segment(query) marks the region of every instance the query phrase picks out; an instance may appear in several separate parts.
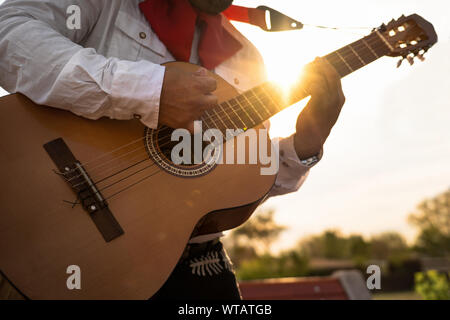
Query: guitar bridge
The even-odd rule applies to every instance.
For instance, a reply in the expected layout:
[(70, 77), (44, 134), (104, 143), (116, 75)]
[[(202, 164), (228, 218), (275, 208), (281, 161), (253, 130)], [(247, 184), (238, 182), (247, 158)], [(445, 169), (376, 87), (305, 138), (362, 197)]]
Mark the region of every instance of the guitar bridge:
[(72, 187), (77, 193), (79, 202), (87, 212), (93, 213), (105, 207), (108, 205), (106, 201), (103, 197), (86, 171), (79, 162), (75, 162), (72, 170), (69, 166), (69, 169), (70, 174), (64, 174), (66, 179)]
[(82, 165), (75, 157), (67, 145), (61, 137), (44, 145), (44, 148), (59, 170), (58, 174), (64, 178), (77, 196), (77, 202), (73, 203), (74, 206), (79, 203), (90, 216), (107, 243), (125, 233), (109, 209), (108, 204), (98, 189), (86, 170)]

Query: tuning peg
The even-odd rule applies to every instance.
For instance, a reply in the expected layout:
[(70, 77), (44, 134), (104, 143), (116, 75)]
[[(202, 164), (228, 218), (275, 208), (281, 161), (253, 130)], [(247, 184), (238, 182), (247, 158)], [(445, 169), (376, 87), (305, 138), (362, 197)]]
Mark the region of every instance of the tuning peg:
[(417, 56), (419, 60), (423, 62), (424, 60), (425, 62), (425, 58), (423, 54), (418, 54)]
[(402, 66), (403, 60), (405, 60), (405, 58), (401, 58), (397, 63), (397, 68), (400, 68), (401, 64)]
[(407, 58), (406, 58), (408, 62), (409, 62), (411, 66), (414, 64), (414, 57), (412, 56), (407, 56)]

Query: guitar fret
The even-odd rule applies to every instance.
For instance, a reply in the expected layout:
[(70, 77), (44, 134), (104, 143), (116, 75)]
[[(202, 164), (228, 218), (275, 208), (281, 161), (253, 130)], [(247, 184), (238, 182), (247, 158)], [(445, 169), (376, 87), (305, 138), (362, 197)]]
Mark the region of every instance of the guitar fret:
[(211, 129), (207, 123), (206, 119), (202, 119), (202, 124), (206, 125), (207, 129), (207, 130)]
[(209, 121), (210, 119), (216, 129), (220, 129), (216, 122), (214, 120), (209, 114), (207, 110), (206, 109), (205, 113), (207, 116)]
[(256, 94), (255, 90), (254, 92), (253, 90), (253, 94), (258, 102), (258, 103), (264, 107), (264, 109), (268, 111), (269, 117), (273, 116), (278, 110), (279, 109), (275, 108), (275, 113), (272, 109), (274, 108), (271, 108), (272, 104), (266, 103), (268, 101), (263, 101), (261, 95)]
[(242, 124), (245, 129), (247, 126), (240, 116), (239, 115), (234, 109), (231, 104), (230, 104), (226, 101), (225, 100), (224, 104), (228, 105), (229, 109), (233, 110), (232, 111), (237, 117)]
[(343, 57), (346, 57), (346, 61), (348, 62), (351, 67), (353, 71), (357, 70), (364, 66), (365, 64), (361, 62), (354, 50), (349, 46), (346, 46), (338, 50)]
[(230, 122), (235, 128), (236, 129), (238, 128), (233, 121), (221, 104), (219, 104), (219, 106), (223, 111), (226, 116), (230, 121)]
[(262, 94), (260, 95), (256, 95), (256, 97), (258, 100), (262, 105), (266, 105), (269, 109), (270, 113), (269, 118), (278, 113), (279, 111), (279, 110), (270, 99), (267, 95), (262, 95)]
[(256, 115), (260, 118), (261, 121), (265, 120), (264, 119), (259, 113), (258, 111), (252, 104), (245, 95), (241, 95), (241, 97), (243, 97), (246, 101), (247, 99), (248, 104), (251, 108), (252, 109), (254, 110)]
[(387, 45), (387, 47), (391, 50), (389, 51), (394, 51), (394, 49), (391, 45), (385, 38), (378, 30), (375, 30), (375, 34), (381, 39), (383, 43)]
[(335, 57), (332, 55), (338, 55), (334, 52), (333, 52), (326, 56), (325, 57), (335, 68), (341, 77), (343, 77), (348, 74), (350, 69), (344, 64), (341, 61), (339, 57)]
[(347, 62), (338, 51), (335, 51), (335, 52), (338, 56), (344, 63), (351, 72), (353, 72), (354, 71), (352, 67)]
[(350, 46), (358, 55), (364, 63), (366, 65), (372, 62), (378, 58), (374, 55), (374, 54), (365, 43), (361, 40), (358, 41), (353, 43)]
[(264, 96), (269, 97), (267, 98), (271, 101), (274, 106), (276, 110), (276, 112), (278, 112), (282, 110), (282, 108), (279, 108), (279, 106), (273, 98), (271, 94), (265, 89), (264, 85), (260, 85), (262, 86), (257, 87), (261, 93), (262, 94), (264, 94)]
[(223, 126), (224, 124), (223, 129), (224, 129), (228, 128), (227, 127), (226, 123), (225, 123), (216, 111), (215, 108), (213, 109), (211, 109), (214, 113), (221, 123), (222, 121)]
[(364, 67), (366, 64), (362, 58), (352, 46), (352, 44), (348, 45), (348, 46), (350, 49), (359, 60), (362, 64)]
[(266, 111), (265, 112), (269, 117), (272, 115), (271, 113), (264, 104), (260, 103), (257, 96), (256, 96), (252, 90), (250, 90), (243, 94), (245, 95), (245, 96), (257, 109)]
[(244, 111), (244, 112), (246, 116), (250, 121), (252, 124), (248, 127), (250, 127), (257, 124), (256, 123), (250, 115), (249, 112), (247, 112), (246, 108), (243, 108), (243, 107), (238, 100), (240, 96), (238, 96), (237, 99), (233, 99), (229, 100), (231, 104), (234, 101), (240, 110)]
[[(260, 102), (261, 104), (266, 105), (270, 105), (271, 103), (269, 102), (267, 97), (263, 97), (261, 98), (257, 97), (257, 98)], [(278, 113), (278, 109), (275, 110), (277, 111), (272, 111), (266, 119), (269, 119), (270, 118), (274, 115)]]
[(378, 55), (373, 49), (366, 41), (365, 39), (362, 39), (362, 41), (375, 57), (376, 58), (378, 59), (379, 57)]

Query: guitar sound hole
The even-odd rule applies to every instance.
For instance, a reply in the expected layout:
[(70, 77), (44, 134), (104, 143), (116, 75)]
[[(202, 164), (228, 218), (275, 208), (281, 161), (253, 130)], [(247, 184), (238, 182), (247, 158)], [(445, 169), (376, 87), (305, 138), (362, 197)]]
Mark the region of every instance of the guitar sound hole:
[[(158, 147), (162, 155), (169, 161), (173, 161), (172, 155), (172, 151), (175, 146), (181, 142), (177, 141), (172, 141), (171, 137), (174, 129), (166, 127), (164, 130), (159, 130), (157, 134)], [(179, 156), (183, 158), (186, 156), (190, 159), (188, 163), (179, 164), (181, 166), (188, 167), (194, 164), (198, 164), (202, 162), (202, 158), (197, 158), (194, 149), (194, 139), (192, 135), (190, 144), (191, 148), (187, 155), (184, 154), (186, 150), (182, 149), (179, 153)], [(204, 141), (202, 145), (202, 151), (207, 145)]]
[[(160, 167), (166, 171), (177, 176), (194, 177), (203, 175), (213, 170), (216, 165), (215, 162), (211, 162), (207, 163), (195, 157), (193, 136), (191, 136), (191, 148), (189, 156), (190, 161), (187, 163), (175, 164), (172, 160), (172, 149), (182, 141), (172, 141), (172, 134), (175, 129), (163, 126), (155, 130), (147, 128), (144, 133), (146, 149), (151, 159)], [(184, 156), (184, 150), (182, 149), (179, 154), (180, 158)], [(207, 146), (206, 142), (203, 142), (201, 151)]]

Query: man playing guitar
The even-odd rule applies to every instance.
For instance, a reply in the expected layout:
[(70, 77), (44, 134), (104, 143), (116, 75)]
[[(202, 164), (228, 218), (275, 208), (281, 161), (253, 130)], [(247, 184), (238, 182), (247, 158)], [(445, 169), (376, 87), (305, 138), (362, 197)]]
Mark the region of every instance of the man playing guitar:
[[(232, 4), (232, 0), (120, 0), (44, 0), (38, 1), (7, 0), (0, 8), (0, 85), (11, 93), (20, 92), (36, 103), (66, 110), (90, 119), (105, 117), (121, 120), (136, 118), (151, 129), (163, 124), (172, 128), (193, 129), (193, 122), (218, 102), (215, 96), (216, 80), (207, 74), (206, 70), (212, 70), (240, 90), (244, 91), (266, 80), (262, 59), (256, 48), (241, 34), (237, 31), (221, 13)], [(295, 134), (280, 141), (280, 167), (277, 179), (269, 197), (297, 191), (304, 181), (310, 168), (320, 160), (324, 143), (337, 120), (345, 100), (338, 73), (326, 60), (318, 58), (308, 66), (305, 79), (312, 99), (298, 117)], [(239, 299), (240, 295), (230, 262), (218, 239), (221, 233), (191, 238), (181, 259), (170, 277), (153, 298), (204, 299)], [(68, 28), (67, 9), (74, 5), (80, 8), (80, 28)], [(175, 60), (185, 61), (200, 65), (196, 72), (187, 72), (173, 66), (161, 66), (162, 63)], [(195, 262), (207, 264), (219, 256), (219, 266), (216, 271), (204, 274), (195, 272)], [(224, 48), (216, 48), (215, 43), (221, 44)]]

